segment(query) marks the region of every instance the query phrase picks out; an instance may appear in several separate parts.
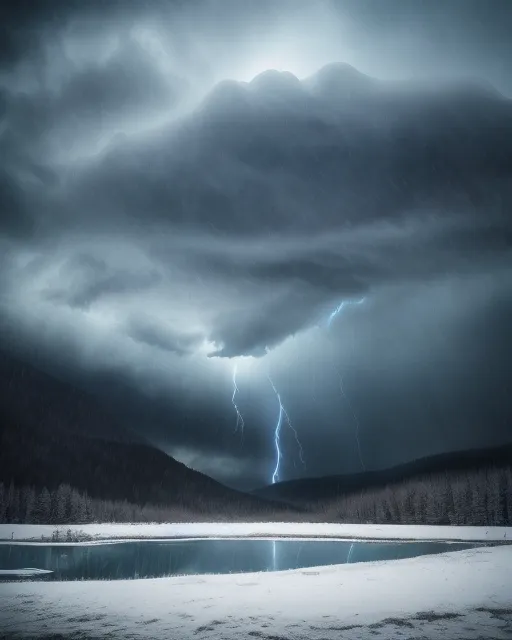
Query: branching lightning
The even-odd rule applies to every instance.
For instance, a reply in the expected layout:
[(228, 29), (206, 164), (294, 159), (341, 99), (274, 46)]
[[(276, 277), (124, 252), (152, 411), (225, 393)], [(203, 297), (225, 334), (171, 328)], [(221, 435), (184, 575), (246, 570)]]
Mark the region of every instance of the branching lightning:
[[(276, 455), (275, 467), (271, 477), (271, 483), (274, 484), (279, 481), (282, 460), (283, 456), (281, 448), (281, 433), (284, 420), (293, 433), (298, 449), (300, 462), (305, 466), (304, 451), (297, 431), (291, 421), (290, 417), (282, 403), (281, 396), (269, 374), (267, 376), (279, 404), (279, 410), (276, 423), (274, 429), (274, 444)], [(342, 395), (346, 401), (354, 420), (356, 441), (361, 467), (365, 472), (366, 468), (363, 460), (359, 436), (359, 422), (358, 417), (345, 391), (344, 386), (343, 379), (340, 371), (336, 368), (339, 380), (339, 387)], [(235, 432), (241, 431), (242, 437), (244, 432), (245, 423), (236, 401), (236, 397), (239, 390), (237, 383), (237, 365), (235, 364), (233, 370), (232, 382), (233, 384), (233, 391), (231, 399), (232, 404), (236, 413), (236, 421)], [(358, 305), (364, 303), (365, 299), (364, 297), (358, 300), (346, 300), (341, 302), (330, 314), (327, 321), (327, 325), (329, 328), (335, 318), (343, 309), (347, 305)]]
[(272, 484), (274, 484), (279, 478), (280, 465), (282, 457), (280, 442), (280, 437), (283, 420), (283, 416), (293, 433), (299, 449), (299, 455), (301, 463), (305, 465), (303, 448), (295, 428), (292, 423), (286, 410), (282, 403), (280, 395), (272, 380), (268, 374), (267, 377), (278, 400), (279, 404), (279, 411), (278, 418), (274, 432), (274, 440), (276, 452), (276, 466), (272, 476)]
[(283, 405), (282, 410), (287, 424), (292, 431), (294, 435), (298, 447), (299, 453), (299, 458), (302, 465), (305, 466), (305, 462), (303, 448), (298, 435), (297, 431), (293, 425), (288, 414), (286, 410)]
[(345, 300), (340, 303), (331, 313), (328, 318), (327, 323), (328, 328), (336, 316), (341, 313), (341, 312), (346, 305), (362, 304), (365, 300), (364, 297), (358, 300)]
[(233, 388), (232, 403), (236, 413), (237, 418), (236, 421), (235, 433), (240, 429), (243, 436), (243, 432), (245, 424), (242, 416), (235, 401), (235, 396), (239, 390), (236, 383), (237, 365), (235, 364), (233, 372)]
[(277, 397), (279, 404), (279, 409), (278, 420), (274, 432), (274, 441), (276, 452), (276, 464), (275, 469), (272, 475), (272, 485), (279, 479), (279, 472), (281, 459), (280, 440), (280, 433), (282, 424), (283, 410), (283, 406), (281, 402), (280, 396), (272, 381), (270, 377), (268, 376), (270, 382)]

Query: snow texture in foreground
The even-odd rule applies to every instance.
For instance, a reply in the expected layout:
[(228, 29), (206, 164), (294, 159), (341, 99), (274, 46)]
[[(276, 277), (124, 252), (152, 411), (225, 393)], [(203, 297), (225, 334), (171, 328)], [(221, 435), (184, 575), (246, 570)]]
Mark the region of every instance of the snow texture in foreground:
[(129, 638), (239, 640), (246, 638), (285, 640), (360, 640), (377, 637), (381, 640), (413, 639), (473, 640), (479, 638), (498, 640), (512, 637), (512, 546), (502, 545), (403, 560), (303, 569), (284, 572), (179, 577), (129, 581), (0, 583), (0, 633), (35, 635), (40, 638), (42, 632), (90, 637)]
[(512, 527), (431, 526), (423, 525), (381, 525), (302, 523), (178, 523), (156, 524), (122, 524), (46, 525), (20, 525), (0, 524), (0, 540), (41, 540), (41, 536), (50, 540), (53, 533), (58, 527), (61, 540), (65, 540), (68, 530), (75, 534), (81, 532), (92, 538), (103, 539), (198, 537), (272, 537), (280, 536), (297, 537), (324, 537), (354, 539), (381, 539), (487, 541), (512, 541)]

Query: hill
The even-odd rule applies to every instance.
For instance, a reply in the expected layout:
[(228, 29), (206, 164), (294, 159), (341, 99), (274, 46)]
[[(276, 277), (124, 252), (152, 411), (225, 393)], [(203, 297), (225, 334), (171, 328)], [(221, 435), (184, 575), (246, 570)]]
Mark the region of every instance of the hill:
[(33, 427), (45, 432), (51, 429), (65, 430), (66, 433), (86, 437), (99, 437), (105, 440), (124, 442), (145, 442), (141, 436), (122, 424), (101, 405), (93, 396), (62, 380), (41, 370), (6, 352), (0, 350), (0, 418), (7, 416), (26, 428)]
[(283, 506), (229, 488), (203, 474), (190, 469), (163, 452), (143, 442), (137, 442), (131, 434), (87, 394), (3, 353), (0, 357), (0, 482), (18, 487), (32, 486), (38, 489), (45, 487), (51, 491), (64, 483), (81, 492), (86, 492), (92, 498), (181, 508), (192, 512), (233, 514), (275, 511)]
[(475, 471), (488, 468), (500, 468), (512, 465), (512, 444), (493, 448), (468, 450), (426, 457), (388, 469), (363, 473), (310, 478), (281, 482), (255, 490), (252, 494), (267, 499), (278, 500), (296, 505), (303, 505), (333, 500), (341, 496), (363, 490), (379, 489), (385, 486), (419, 478), (426, 475), (439, 475), (452, 472)]

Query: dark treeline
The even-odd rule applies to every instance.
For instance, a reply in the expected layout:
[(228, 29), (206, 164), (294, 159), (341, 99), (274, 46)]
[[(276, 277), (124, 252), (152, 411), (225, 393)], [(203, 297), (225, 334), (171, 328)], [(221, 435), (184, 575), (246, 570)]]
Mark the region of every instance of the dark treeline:
[[(57, 524), (68, 524), (114, 522), (136, 522), (223, 521), (262, 521), (276, 519), (283, 521), (296, 520), (297, 509), (277, 511), (271, 503), (267, 512), (257, 509), (252, 509), (245, 503), (227, 502), (223, 505), (216, 504), (214, 509), (204, 500), (204, 508), (192, 510), (180, 505), (172, 506), (153, 504), (137, 504), (122, 500), (116, 500), (92, 498), (85, 492), (81, 492), (66, 484), (59, 485), (57, 489), (51, 491), (47, 488), (39, 489), (30, 486), (18, 487), (11, 483), (7, 486), (0, 482), (0, 523)], [(198, 499), (195, 504), (200, 505), (202, 500)]]
[[(3, 424), (0, 405), (0, 479), (7, 488), (12, 482), (17, 488), (27, 487), (46, 488), (53, 494), (61, 484), (69, 485), (82, 494), (114, 504), (160, 505), (169, 513), (174, 510), (198, 513), (253, 513), (279, 510), (280, 505), (230, 488), (199, 472), (193, 470), (157, 449), (148, 445), (110, 441), (87, 437), (56, 428), (44, 430), (36, 426), (27, 426), (5, 416)], [(283, 510), (294, 510), (290, 506), (282, 505)]]
[(74, 524), (93, 522), (157, 522), (239, 520), (254, 521), (299, 520), (355, 523), (454, 525), (499, 526), (512, 525), (512, 466), (471, 471), (425, 475), (399, 483), (390, 484), (380, 489), (369, 489), (341, 497), (323, 504), (311, 504), (306, 512), (252, 512), (237, 506), (215, 511), (209, 510), (192, 511), (184, 508), (149, 504), (139, 505), (128, 502), (93, 498), (65, 484), (52, 491), (45, 488), (39, 490), (29, 487), (6, 486), (0, 483), (0, 523)]
[(163, 522), (171, 520), (180, 520), (186, 516), (186, 512), (177, 508), (172, 508), (153, 505), (147, 505), (141, 506), (122, 501), (103, 500), (89, 497), (87, 493), (80, 492), (66, 484), (61, 484), (56, 490), (50, 491), (46, 488), (38, 490), (33, 487), (16, 487), (11, 483), (8, 487), (0, 482), (0, 522), (5, 523), (61, 524), (72, 523), (105, 522)]
[[(391, 484), (379, 489), (370, 489), (340, 497), (325, 504), (323, 514), (325, 520), (335, 522), (393, 524), (462, 525), (487, 526), (512, 525), (512, 466), (498, 468), (491, 468), (423, 475), (400, 483)], [(311, 509), (318, 509), (318, 505), (311, 505)]]

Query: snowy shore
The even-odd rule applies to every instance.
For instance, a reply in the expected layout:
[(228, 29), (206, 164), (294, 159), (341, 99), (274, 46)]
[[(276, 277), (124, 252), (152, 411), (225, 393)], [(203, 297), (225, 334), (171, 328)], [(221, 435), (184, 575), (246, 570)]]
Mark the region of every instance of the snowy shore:
[(50, 539), (57, 528), (60, 540), (65, 540), (68, 530), (75, 534), (82, 533), (94, 540), (106, 539), (179, 538), (228, 537), (299, 537), (316, 538), (321, 537), (351, 539), (380, 540), (439, 540), (462, 541), (512, 541), (512, 527), (427, 526), (419, 525), (381, 525), (302, 523), (207, 523), (119, 524), (43, 525), (20, 525), (0, 524), (0, 541), (13, 541)]
[[(474, 549), (396, 561), (341, 565), (282, 572), (181, 577), (126, 581), (0, 583), (0, 634), (9, 637), (42, 637), (46, 634), (60, 634), (65, 637), (181, 639), (238, 640), (244, 638), (330, 640), (361, 640), (378, 637), (382, 640), (405, 638), (464, 640), (509, 638), (512, 630), (512, 545)], [(426, 537), (433, 539), (435, 531)]]

